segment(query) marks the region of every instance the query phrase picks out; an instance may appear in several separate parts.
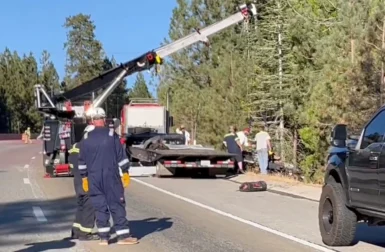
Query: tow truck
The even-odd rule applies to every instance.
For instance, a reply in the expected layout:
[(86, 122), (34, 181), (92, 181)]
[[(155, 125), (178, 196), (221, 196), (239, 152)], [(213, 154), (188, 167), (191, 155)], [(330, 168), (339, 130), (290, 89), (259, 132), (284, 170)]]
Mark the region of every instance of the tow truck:
[(173, 125), (173, 118), (169, 115), (167, 107), (160, 105), (156, 99), (135, 99), (130, 101), (130, 104), (124, 106), (122, 110), (122, 136), (124, 136), (124, 143), (130, 158), (130, 176), (145, 176), (154, 175), (158, 177), (180, 175), (199, 175), (207, 177), (213, 177), (219, 175), (227, 175), (229, 171), (234, 170), (234, 162), (230, 160), (235, 155), (222, 151), (218, 151), (213, 148), (207, 147), (200, 145), (185, 145), (185, 140), (183, 134), (169, 133), (169, 127)]
[[(85, 113), (89, 108), (101, 106), (107, 98), (116, 88), (125, 77), (141, 71), (148, 70), (154, 67), (163, 64), (164, 58), (199, 41), (209, 46), (208, 37), (242, 21), (248, 21), (257, 15), (255, 4), (241, 4), (238, 12), (224, 19), (202, 29), (197, 29), (192, 33), (157, 49), (145, 53), (137, 58), (121, 64), (74, 88), (56, 95), (50, 96), (44, 88), (44, 86), (39, 84), (35, 85), (36, 108), (45, 115), (43, 127), (43, 161), (47, 177), (66, 176), (72, 176), (68, 162), (68, 150), (75, 142), (79, 141), (86, 126)], [(219, 154), (211, 149), (203, 148), (199, 151), (204, 159), (198, 164), (195, 159), (198, 158), (196, 154), (187, 162), (185, 157), (189, 156), (187, 149), (194, 149), (194, 147), (186, 148), (179, 147), (179, 151), (171, 153), (170, 149), (176, 149), (175, 144), (167, 145), (170, 139), (181, 137), (167, 134), (157, 133), (156, 139), (150, 137), (143, 146), (125, 144), (130, 155), (143, 163), (152, 164), (156, 163), (161, 164), (167, 170), (171, 170), (177, 167), (192, 167), (194, 162), (199, 168), (203, 165), (207, 167), (225, 166), (230, 167), (234, 165), (230, 162), (224, 163), (212, 163)], [(163, 150), (159, 150), (159, 138), (162, 142)], [(124, 142), (130, 142), (133, 136), (131, 134)], [(114, 123), (111, 120), (109, 126), (114, 127)], [(158, 148), (154, 148), (156, 140)], [(170, 160), (171, 155), (174, 159)]]

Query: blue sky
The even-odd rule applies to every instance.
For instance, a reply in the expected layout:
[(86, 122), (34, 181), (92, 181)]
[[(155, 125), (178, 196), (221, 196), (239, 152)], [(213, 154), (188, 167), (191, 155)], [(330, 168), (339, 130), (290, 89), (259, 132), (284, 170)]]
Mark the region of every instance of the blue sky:
[[(176, 0), (113, 0), (109, 1), (93, 0), (69, 0), (63, 1), (55, 0), (15, 0), (11, 1), (2, 1), (0, 11), (0, 29), (2, 35), (0, 39), (0, 52), (7, 47), (22, 54), (32, 52), (38, 59), (44, 49), (51, 53), (51, 58), (61, 78), (64, 76), (65, 52), (63, 45), (66, 40), (66, 32), (63, 26), (66, 17), (80, 13), (90, 14), (96, 26), (96, 37), (101, 41), (108, 56), (114, 56), (118, 63), (125, 62), (150, 50), (157, 48), (167, 35), (172, 11), (176, 4)], [(135, 76), (127, 77), (128, 84), (132, 86)], [(150, 75), (146, 74), (147, 80)]]

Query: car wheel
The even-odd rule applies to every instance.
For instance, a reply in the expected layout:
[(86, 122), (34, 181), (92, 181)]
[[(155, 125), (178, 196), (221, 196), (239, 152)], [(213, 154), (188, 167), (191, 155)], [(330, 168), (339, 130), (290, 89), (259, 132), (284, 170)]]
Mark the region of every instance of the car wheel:
[(329, 246), (350, 246), (353, 242), (355, 237), (357, 222), (357, 215), (346, 206), (346, 199), (345, 192), (341, 184), (334, 181), (330, 181), (331, 183), (326, 184), (323, 188), (319, 204), (319, 225), (322, 241)]

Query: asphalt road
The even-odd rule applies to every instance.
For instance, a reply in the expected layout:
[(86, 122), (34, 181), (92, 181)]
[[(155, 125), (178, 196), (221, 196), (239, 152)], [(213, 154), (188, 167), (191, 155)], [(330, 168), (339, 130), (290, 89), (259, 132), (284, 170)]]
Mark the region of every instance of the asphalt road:
[[(252, 252), (275, 251), (333, 251), (322, 246), (319, 235), (317, 223), (317, 203), (267, 192), (261, 193), (241, 193), (237, 191), (238, 185), (229, 181), (219, 180), (135, 178), (126, 192), (127, 214), (133, 235), (140, 239), (140, 244), (127, 247), (114, 244), (109, 246), (108, 251), (163, 252), (218, 251), (223, 252), (248, 251)], [(95, 242), (80, 242), (68, 239), (75, 209), (75, 201), (73, 195), (72, 178), (43, 178), (40, 144), (24, 145), (20, 143), (0, 142), (0, 251), (32, 252), (37, 251), (72, 251), (97, 252), (106, 250)], [(339, 251), (384, 251), (381, 245), (385, 232), (378, 228), (360, 228), (357, 245), (347, 248), (338, 248)]]

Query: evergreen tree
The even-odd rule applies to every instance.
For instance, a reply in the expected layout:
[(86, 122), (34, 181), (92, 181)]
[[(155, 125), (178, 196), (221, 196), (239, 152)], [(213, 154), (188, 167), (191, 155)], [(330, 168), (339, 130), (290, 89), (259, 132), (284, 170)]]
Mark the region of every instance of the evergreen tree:
[[(166, 91), (170, 94), (172, 100), (171, 108), (176, 124), (184, 123), (190, 131), (192, 139), (196, 139), (201, 143), (212, 145), (221, 146), (223, 134), (227, 132), (229, 124), (234, 124), (240, 127), (244, 126), (246, 114), (242, 110), (247, 89), (245, 82), (246, 63), (244, 57), (242, 33), (242, 26), (237, 25), (232, 28), (226, 29), (220, 33), (210, 38), (211, 48), (207, 47), (201, 43), (192, 46), (174, 54), (170, 58), (161, 74), (159, 91), (158, 95), (164, 103)], [(191, 33), (197, 28), (203, 27), (218, 21), (227, 16), (235, 10), (236, 1), (215, 2), (198, 0), (194, 1), (188, 1), (178, 0), (178, 6), (174, 9), (169, 32), (170, 38), (174, 40)]]
[(40, 84), (44, 85), (44, 86), (48, 93), (50, 93), (52, 97), (55, 94), (59, 92), (60, 88), (59, 81), (59, 77), (57, 72), (53, 63), (50, 59), (50, 55), (47, 51), (43, 51), (40, 61), (41, 66), (40, 77)]
[(4, 100), (2, 98), (1, 107), (3, 113), (5, 114), (1, 117), (2, 123), (2, 131), (8, 132), (19, 133), (23, 132), (27, 127), (31, 127), (32, 131), (40, 130), (41, 124), (40, 116), (35, 107), (34, 87), (39, 81), (39, 76), (37, 63), (35, 57), (31, 54), (20, 57), (17, 52), (11, 52), (7, 47), (0, 58), (0, 66), (1, 71), (0, 86)]
[(142, 72), (139, 72), (136, 77), (136, 79), (132, 89), (130, 90), (129, 97), (132, 98), (152, 98), (152, 97), (148, 89), (147, 84), (145, 80)]
[(91, 19), (91, 15), (79, 14), (78, 15), (67, 17), (64, 26), (68, 31), (67, 34), (67, 42), (63, 45), (67, 52), (66, 75), (66, 83), (68, 88), (80, 85), (80, 84), (93, 78), (103, 71), (104, 55), (102, 44), (96, 39), (95, 32), (96, 27)]

